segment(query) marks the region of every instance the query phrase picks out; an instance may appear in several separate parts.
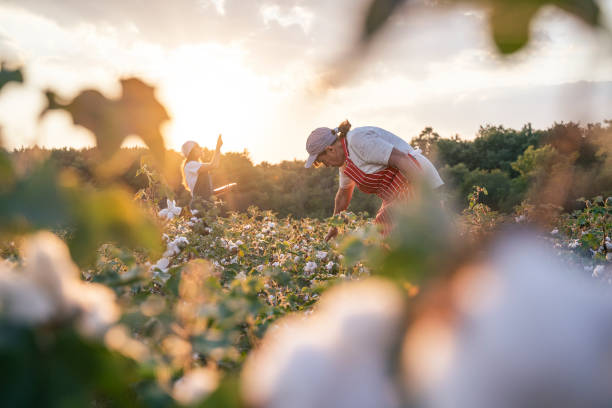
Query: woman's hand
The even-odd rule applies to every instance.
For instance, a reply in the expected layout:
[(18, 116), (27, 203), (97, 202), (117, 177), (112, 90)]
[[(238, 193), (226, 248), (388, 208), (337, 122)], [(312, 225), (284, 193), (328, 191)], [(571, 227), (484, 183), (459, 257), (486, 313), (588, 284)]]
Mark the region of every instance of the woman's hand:
[(221, 148), (223, 144), (222, 137), (222, 136), (220, 133), (217, 140), (216, 149), (216, 151), (220, 151)]
[(328, 241), (338, 235), (338, 231), (337, 227), (330, 227), (330, 228), (325, 238), (325, 241)]

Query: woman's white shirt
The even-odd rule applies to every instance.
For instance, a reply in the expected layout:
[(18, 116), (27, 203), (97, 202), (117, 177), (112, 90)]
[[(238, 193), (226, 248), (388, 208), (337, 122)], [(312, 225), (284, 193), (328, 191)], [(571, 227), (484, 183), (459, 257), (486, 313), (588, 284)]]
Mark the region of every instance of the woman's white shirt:
[(185, 176), (185, 180), (189, 188), (192, 195), (198, 178), (199, 173), (198, 172), (203, 163), (196, 161), (190, 161), (186, 163), (184, 168)]
[[(418, 161), (424, 173), (424, 177), (429, 183), (431, 188), (436, 188), (444, 184), (435, 167), (420, 151), (415, 149), (404, 140), (394, 134), (379, 127), (367, 126), (363, 127), (358, 127), (348, 132), (347, 137), (347, 143), (350, 159), (358, 168), (367, 174), (375, 173), (382, 170), (387, 167), (391, 153), (394, 148), (404, 153), (408, 153)], [(341, 187), (348, 187), (355, 182), (344, 174), (344, 167), (339, 168), (339, 182)]]

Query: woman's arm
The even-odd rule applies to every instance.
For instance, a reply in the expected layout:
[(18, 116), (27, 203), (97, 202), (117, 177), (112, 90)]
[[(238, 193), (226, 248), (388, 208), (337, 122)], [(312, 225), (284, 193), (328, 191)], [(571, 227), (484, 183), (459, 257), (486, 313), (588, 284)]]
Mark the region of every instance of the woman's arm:
[(200, 167), (198, 171), (199, 173), (208, 172), (218, 167), (220, 158), (220, 150), (223, 143), (221, 133), (218, 137), (216, 148), (215, 152), (211, 161), (207, 163), (203, 163)]
[[(352, 196), (354, 189), (354, 183), (344, 187), (339, 187), (335, 199), (334, 215), (346, 210), (349, 206)], [(333, 237), (337, 236), (338, 232), (337, 227), (330, 227), (330, 228), (325, 238), (325, 241), (329, 241)]]
[(421, 169), (414, 160), (410, 158), (408, 154), (400, 151), (395, 148), (394, 147), (388, 161), (388, 165), (394, 167), (400, 171), (405, 178), (409, 181), (413, 182), (419, 179), (421, 175)]
[(349, 206), (352, 196), (354, 189), (354, 184), (351, 184), (345, 187), (339, 187), (339, 188), (335, 197), (334, 215), (346, 210)]

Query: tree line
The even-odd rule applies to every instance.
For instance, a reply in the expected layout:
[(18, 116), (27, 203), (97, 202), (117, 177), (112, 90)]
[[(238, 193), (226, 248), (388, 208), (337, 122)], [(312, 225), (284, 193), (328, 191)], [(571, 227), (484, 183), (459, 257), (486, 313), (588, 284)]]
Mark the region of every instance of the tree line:
[[(571, 209), (576, 198), (612, 193), (612, 119), (600, 123), (582, 125), (573, 122), (557, 123), (546, 129), (534, 129), (529, 123), (518, 130), (501, 126), (482, 125), (473, 140), (464, 140), (458, 136), (443, 138), (429, 126), (410, 141), (433, 161), (446, 184), (441, 191), (447, 201), (460, 208), (466, 204), (466, 197), (475, 185), (485, 187), (490, 193), (482, 199), (493, 209), (508, 212), (523, 201), (541, 193), (538, 189), (541, 178), (562, 166), (570, 166), (574, 169), (565, 206)], [(324, 218), (330, 216), (333, 210), (333, 201), (338, 183), (338, 170), (330, 168), (305, 169), (303, 160), (283, 161), (277, 164), (265, 162), (255, 165), (246, 150), (242, 152), (230, 152), (222, 155), (219, 168), (212, 174), (214, 186), (237, 182), (239, 187), (231, 194), (224, 198), (226, 210), (242, 211), (253, 205), (266, 210), (273, 210), (281, 216)], [(24, 169), (41, 158), (48, 157), (59, 167), (75, 173), (82, 179), (95, 185), (105, 182), (96, 166), (97, 153), (95, 148), (78, 150), (70, 148), (48, 149), (33, 147), (12, 151), (11, 155), (18, 167)], [(149, 150), (142, 148), (122, 148), (112, 162), (119, 166), (122, 183), (134, 192), (150, 186), (151, 180), (139, 170), (145, 161)], [(163, 207), (166, 195), (176, 199), (179, 205), (186, 205), (190, 200), (189, 193), (182, 187), (180, 169), (182, 155), (172, 150), (167, 150), (163, 169), (158, 172), (164, 176), (155, 182), (168, 187), (155, 197)], [(381, 202), (377, 197), (356, 191), (349, 210), (356, 212), (364, 211), (374, 216)], [(212, 151), (204, 149), (207, 156), (212, 156)]]

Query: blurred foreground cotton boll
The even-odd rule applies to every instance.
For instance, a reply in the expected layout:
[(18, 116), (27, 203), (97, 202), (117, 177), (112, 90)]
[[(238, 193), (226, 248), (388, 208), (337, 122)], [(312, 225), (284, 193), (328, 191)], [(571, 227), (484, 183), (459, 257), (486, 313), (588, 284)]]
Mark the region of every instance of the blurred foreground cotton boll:
[(450, 306), (425, 309), (409, 329), (404, 343), (403, 358), (407, 375), (407, 385), (425, 407), (448, 408), (581, 407), (612, 406), (612, 296), (581, 271), (571, 270), (554, 257), (552, 250), (542, 241), (527, 234), (503, 237), (483, 264), (467, 268), (458, 273), (447, 292)]
[(181, 378), (175, 382), (172, 394), (175, 400), (184, 405), (193, 405), (198, 403), (216, 389), (219, 381), (217, 372), (209, 368), (196, 368), (186, 374)]
[(391, 376), (392, 349), (401, 333), (404, 306), (403, 297), (393, 284), (379, 279), (369, 279), (364, 281), (345, 283), (333, 288), (322, 296), (316, 311), (309, 316), (295, 315), (279, 320), (276, 325), (267, 332), (260, 347), (248, 358), (243, 371), (243, 391), (246, 401), (256, 407), (281, 408), (333, 407), (338, 408), (395, 407), (399, 406), (398, 394)]
[(54, 319), (58, 320), (74, 318), (78, 329), (85, 335), (101, 335), (119, 316), (119, 309), (115, 302), (115, 294), (111, 289), (102, 285), (82, 282), (79, 276), (79, 270), (72, 260), (67, 247), (57, 236), (48, 232), (40, 232), (27, 239), (22, 249), (25, 266), (19, 270), (4, 268), (0, 270), (0, 310), (5, 317), (17, 323), (30, 324), (38, 324)]

